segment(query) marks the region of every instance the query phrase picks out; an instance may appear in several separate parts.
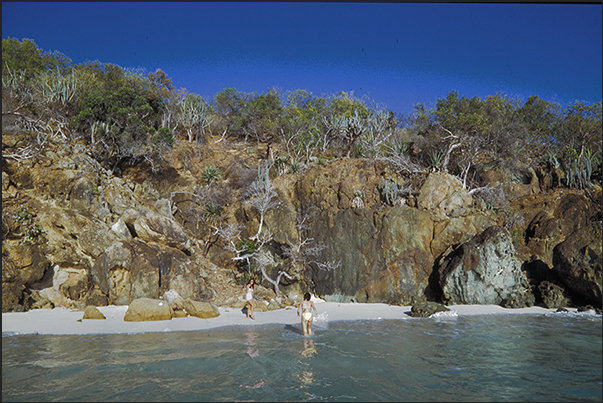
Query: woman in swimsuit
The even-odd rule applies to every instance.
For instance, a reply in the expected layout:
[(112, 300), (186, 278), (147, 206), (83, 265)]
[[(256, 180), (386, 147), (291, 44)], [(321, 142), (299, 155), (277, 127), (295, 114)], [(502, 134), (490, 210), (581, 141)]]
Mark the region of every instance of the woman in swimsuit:
[(301, 312), (301, 321), (303, 333), (304, 336), (308, 335), (312, 335), (312, 331), (311, 326), (313, 321), (312, 312), (312, 308), (317, 315), (317, 311), (314, 304), (310, 299), (311, 298), (310, 293), (304, 293), (304, 300), (298, 305), (297, 315), (300, 316), (300, 310)]
[(248, 282), (245, 287), (246, 294), (245, 298), (246, 300), (247, 314), (247, 318), (255, 319), (253, 315), (254, 302), (253, 301), (253, 292), (255, 284), (255, 282), (253, 278), (248, 281)]

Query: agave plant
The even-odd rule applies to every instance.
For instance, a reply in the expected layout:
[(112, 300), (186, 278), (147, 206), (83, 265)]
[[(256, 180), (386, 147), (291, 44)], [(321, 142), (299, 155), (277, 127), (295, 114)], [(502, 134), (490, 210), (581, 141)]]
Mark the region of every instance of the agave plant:
[(428, 155), (429, 164), (433, 167), (435, 168), (439, 168), (442, 166), (444, 158), (444, 153), (440, 151), (436, 150), (432, 150)]
[(202, 178), (209, 183), (210, 183), (217, 179), (219, 175), (219, 170), (213, 165), (207, 165), (209, 166), (205, 167), (202, 173)]
[(77, 77), (73, 74), (66, 76), (64, 76), (57, 72), (53, 72), (51, 73), (43, 74), (39, 76), (38, 89), (43, 101), (47, 103), (58, 103), (62, 105), (66, 105), (73, 100), (78, 88), (78, 82)]

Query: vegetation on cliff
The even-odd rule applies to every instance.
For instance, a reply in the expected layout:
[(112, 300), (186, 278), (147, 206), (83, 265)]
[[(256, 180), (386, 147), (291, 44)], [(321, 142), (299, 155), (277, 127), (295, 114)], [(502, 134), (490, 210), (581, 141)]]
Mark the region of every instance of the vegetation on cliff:
[[(244, 93), (232, 88), (226, 88), (209, 101), (184, 89), (175, 90), (169, 77), (161, 70), (146, 74), (140, 70), (125, 70), (117, 65), (92, 62), (74, 65), (63, 54), (42, 52), (31, 40), (3, 39), (3, 119), (10, 119), (13, 125), (29, 130), (32, 136), (29, 152), (11, 158), (28, 157), (48, 135), (84, 139), (98, 161), (113, 172), (124, 164), (132, 164), (144, 160), (159, 170), (164, 155), (176, 141), (196, 142), (201, 147), (207, 133), (217, 133), (266, 147), (268, 156), (274, 143), (282, 144), (287, 151), (279, 160), (292, 171), (313, 158), (356, 157), (383, 158), (404, 169), (438, 168), (460, 177), (469, 190), (476, 186), (471, 176), (476, 163), (489, 158), (535, 164), (549, 170), (560, 166), (565, 172), (565, 186), (580, 188), (601, 177), (601, 102), (590, 105), (578, 101), (566, 108), (531, 95), (523, 104), (500, 93), (483, 99), (461, 97), (453, 90), (431, 110), (417, 104), (414, 116), (404, 117), (343, 92), (327, 97), (316, 96), (304, 90), (297, 90), (284, 95), (271, 88), (264, 94)], [(420, 154), (412, 153), (416, 142), (420, 142)]]

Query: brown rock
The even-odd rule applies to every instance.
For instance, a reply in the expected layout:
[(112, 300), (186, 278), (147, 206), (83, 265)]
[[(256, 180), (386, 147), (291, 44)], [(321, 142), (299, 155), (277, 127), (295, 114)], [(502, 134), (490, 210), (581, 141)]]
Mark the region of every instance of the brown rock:
[(87, 305), (84, 311), (84, 313), (82, 319), (106, 319), (106, 318), (97, 308), (97, 307), (91, 305)]
[(168, 303), (160, 299), (140, 298), (132, 301), (129, 306), (124, 316), (124, 321), (147, 321), (168, 320), (172, 320), (173, 312)]
[(589, 221), (601, 212), (601, 207), (583, 195), (570, 192), (556, 194), (554, 199), (548, 200), (533, 217), (526, 229), (526, 246), (531, 252), (549, 266), (553, 267), (553, 249), (571, 234), (580, 228), (588, 225)]
[(576, 231), (553, 249), (553, 268), (565, 284), (568, 289), (586, 299), (591, 303), (601, 308), (602, 292), (602, 266), (603, 254), (601, 221), (592, 222)]
[(86, 305), (103, 306), (108, 306), (108, 299), (106, 295), (101, 292), (97, 285), (93, 285), (86, 293), (83, 299)]
[(203, 319), (216, 317), (220, 315), (217, 307), (212, 304), (208, 302), (197, 301), (190, 299), (185, 299), (183, 303), (183, 308), (190, 316), (194, 316)]
[(465, 190), (461, 181), (456, 177), (444, 173), (434, 172), (429, 175), (421, 188), (417, 201), (418, 208), (426, 210), (440, 216), (453, 216), (456, 210), (465, 210), (473, 205), (473, 199), (469, 193)]

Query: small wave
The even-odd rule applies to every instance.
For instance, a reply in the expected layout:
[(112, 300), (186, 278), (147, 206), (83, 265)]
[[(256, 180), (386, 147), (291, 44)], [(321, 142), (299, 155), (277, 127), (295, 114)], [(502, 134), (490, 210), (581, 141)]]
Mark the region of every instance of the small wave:
[(449, 310), (451, 311), (439, 312), (437, 312), (429, 316), (431, 318), (454, 318), (458, 317), (458, 315), (457, 311), (453, 310)]
[(549, 312), (544, 315), (550, 317), (565, 317), (569, 318), (576, 317), (592, 319), (601, 319), (602, 315), (599, 313), (597, 313), (594, 309), (586, 311), (581, 312), (573, 311), (575, 312), (569, 311), (561, 311)]
[(324, 312), (315, 316), (314, 321), (322, 321), (327, 322), (328, 320), (328, 313), (326, 312)]

